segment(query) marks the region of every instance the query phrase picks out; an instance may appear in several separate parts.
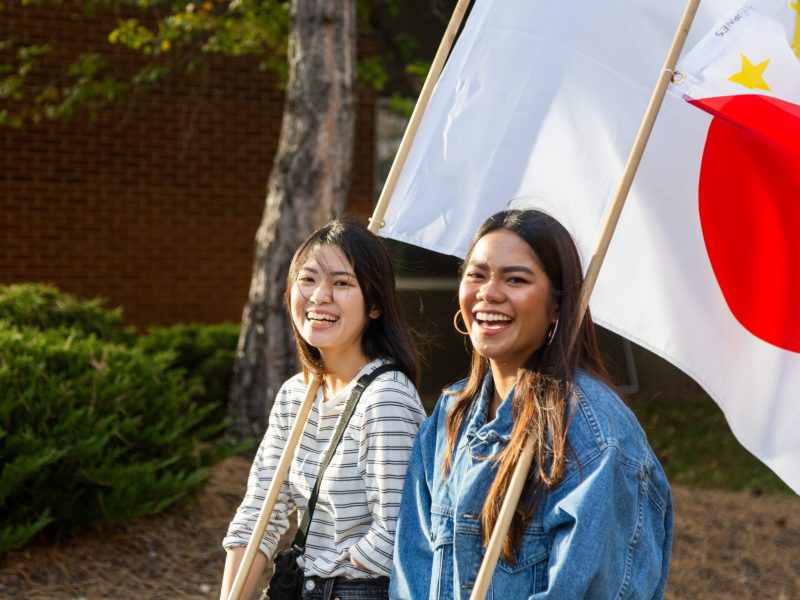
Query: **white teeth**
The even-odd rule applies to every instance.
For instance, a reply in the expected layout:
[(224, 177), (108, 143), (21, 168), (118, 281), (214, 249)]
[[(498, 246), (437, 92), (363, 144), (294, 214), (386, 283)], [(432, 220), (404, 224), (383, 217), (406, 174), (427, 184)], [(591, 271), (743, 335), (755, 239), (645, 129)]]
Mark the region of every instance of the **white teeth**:
[(310, 311), (307, 314), (307, 318), (310, 320), (332, 322), (339, 320), (336, 316), (324, 313), (318, 313)]
[(509, 322), (513, 319), (505, 315), (494, 313), (477, 312), (475, 315), (477, 319), (481, 321), (502, 322)]

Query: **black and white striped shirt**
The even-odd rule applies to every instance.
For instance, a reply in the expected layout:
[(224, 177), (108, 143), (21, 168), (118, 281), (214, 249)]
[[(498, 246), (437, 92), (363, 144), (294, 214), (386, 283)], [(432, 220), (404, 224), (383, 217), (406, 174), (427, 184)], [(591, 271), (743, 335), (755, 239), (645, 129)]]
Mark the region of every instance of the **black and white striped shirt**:
[[(416, 389), (403, 373), (392, 371), (378, 376), (363, 393), (333, 458), (324, 475), (306, 544), (304, 571), (306, 576), (360, 578), (390, 575), (396, 522), (407, 465), (418, 427), (425, 415)], [(377, 359), (368, 363), (338, 395), (323, 403), (320, 388), (260, 547), (265, 556), (273, 556), (280, 537), (288, 526), (288, 516), (297, 508), (300, 522), (330, 441), (353, 386), (359, 377), (388, 361)], [(246, 495), (230, 525), (223, 543), (224, 548), (246, 545), (306, 390), (301, 373), (284, 382), (278, 394), (269, 419), (269, 426), (251, 468)], [(349, 561), (351, 556), (368, 570), (360, 570)]]

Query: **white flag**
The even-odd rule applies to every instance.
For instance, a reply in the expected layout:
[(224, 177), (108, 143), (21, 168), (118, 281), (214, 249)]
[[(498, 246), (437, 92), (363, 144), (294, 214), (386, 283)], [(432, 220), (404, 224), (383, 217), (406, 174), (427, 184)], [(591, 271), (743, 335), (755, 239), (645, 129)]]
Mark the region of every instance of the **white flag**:
[[(387, 210), (382, 235), (460, 257), (483, 218), (507, 207), (537, 207), (553, 215), (573, 232), (586, 264), (598, 238), (603, 219), (684, 7), (679, 0), (607, 0), (603, 3), (574, 0), (477, 0), (437, 85)], [(715, 117), (674, 96), (666, 98), (594, 291), (590, 306), (596, 321), (666, 358), (698, 381), (722, 408), (737, 439), (800, 493), (800, 348), (762, 334), (758, 324), (743, 324), (724, 294), (704, 234), (710, 223), (701, 222), (699, 187), (707, 135)], [(800, 242), (783, 235), (789, 258), (762, 254), (778, 246), (757, 238), (765, 229), (754, 228), (752, 237), (733, 240), (741, 248), (751, 247), (755, 257), (741, 273), (736, 293), (748, 294), (748, 281), (760, 281), (749, 268), (769, 268), (772, 277), (800, 281)], [(736, 4), (725, 0), (703, 1), (691, 33), (690, 45), (717, 25)], [(765, 0), (752, 5), (785, 25), (784, 36), (793, 34), (796, 16), (784, 2)], [(785, 232), (800, 231), (800, 209), (779, 198)], [(775, 297), (776, 307), (800, 305), (800, 288), (792, 282), (778, 289), (799, 292), (792, 297)], [(778, 324), (792, 330), (783, 338), (800, 340), (800, 319)], [(711, 211), (706, 218), (723, 220), (711, 228), (724, 232), (726, 215)], [(737, 158), (733, 156), (728, 173), (733, 182), (739, 176)], [(774, 205), (763, 206), (766, 220), (775, 216)], [(731, 198), (731, 208), (747, 201), (746, 197)], [(800, 186), (791, 199), (800, 207)]]

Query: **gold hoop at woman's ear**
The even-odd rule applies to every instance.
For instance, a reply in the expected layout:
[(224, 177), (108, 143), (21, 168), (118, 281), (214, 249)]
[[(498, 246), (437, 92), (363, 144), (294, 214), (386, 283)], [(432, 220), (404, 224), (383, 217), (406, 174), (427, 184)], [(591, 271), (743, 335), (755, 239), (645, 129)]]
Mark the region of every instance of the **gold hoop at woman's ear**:
[(455, 330), (459, 333), (463, 335), (469, 335), (469, 330), (463, 330), (459, 329), (458, 324), (458, 319), (460, 315), (463, 320), (466, 328), (466, 323), (463, 317), (462, 311), (459, 309), (455, 314), (453, 319), (453, 323)]
[(556, 332), (558, 328), (559, 319), (557, 318), (548, 331), (546, 338), (546, 345), (549, 346), (552, 342), (555, 337)]

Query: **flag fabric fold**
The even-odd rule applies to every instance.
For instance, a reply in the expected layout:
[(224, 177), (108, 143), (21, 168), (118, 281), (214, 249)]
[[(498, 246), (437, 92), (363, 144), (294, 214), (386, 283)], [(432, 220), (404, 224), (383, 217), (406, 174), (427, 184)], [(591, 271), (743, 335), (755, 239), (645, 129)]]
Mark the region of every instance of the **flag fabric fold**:
[[(797, 146), (790, 136), (776, 134), (772, 125), (748, 123), (738, 115), (732, 94), (767, 98), (778, 113), (793, 101), (780, 87), (791, 83), (771, 79), (778, 58), (763, 66), (764, 56), (730, 43), (735, 38), (762, 38), (741, 24), (770, 18), (767, 39), (785, 44), (797, 14), (781, 1), (753, 2), (751, 17), (724, 24), (733, 2), (710, 0), (702, 3), (688, 42), (712, 47), (712, 54), (695, 51), (681, 64), (687, 78), (663, 106), (591, 299), (592, 313), (600, 323), (664, 357), (696, 379), (721, 406), (738, 440), (800, 493), (800, 320), (794, 316), (800, 295), (800, 246), (790, 235), (800, 227), (800, 181), (776, 161), (786, 160), (791, 151), (777, 149), (768, 161), (783, 179), (775, 182), (761, 173), (763, 147)], [(610, 201), (681, 14), (684, 2), (673, 0), (608, 0), (600, 4), (573, 0), (477, 0), (435, 90), (389, 204), (382, 235), (460, 257), (482, 219), (508, 206), (544, 209), (569, 227), (587, 265)], [(701, 34), (724, 27), (732, 31), (721, 51)], [(759, 68), (770, 90), (744, 87), (740, 81), (759, 85)], [(731, 145), (731, 128), (746, 132)], [(733, 71), (717, 64), (732, 59)], [(758, 138), (757, 146), (741, 137)]]

